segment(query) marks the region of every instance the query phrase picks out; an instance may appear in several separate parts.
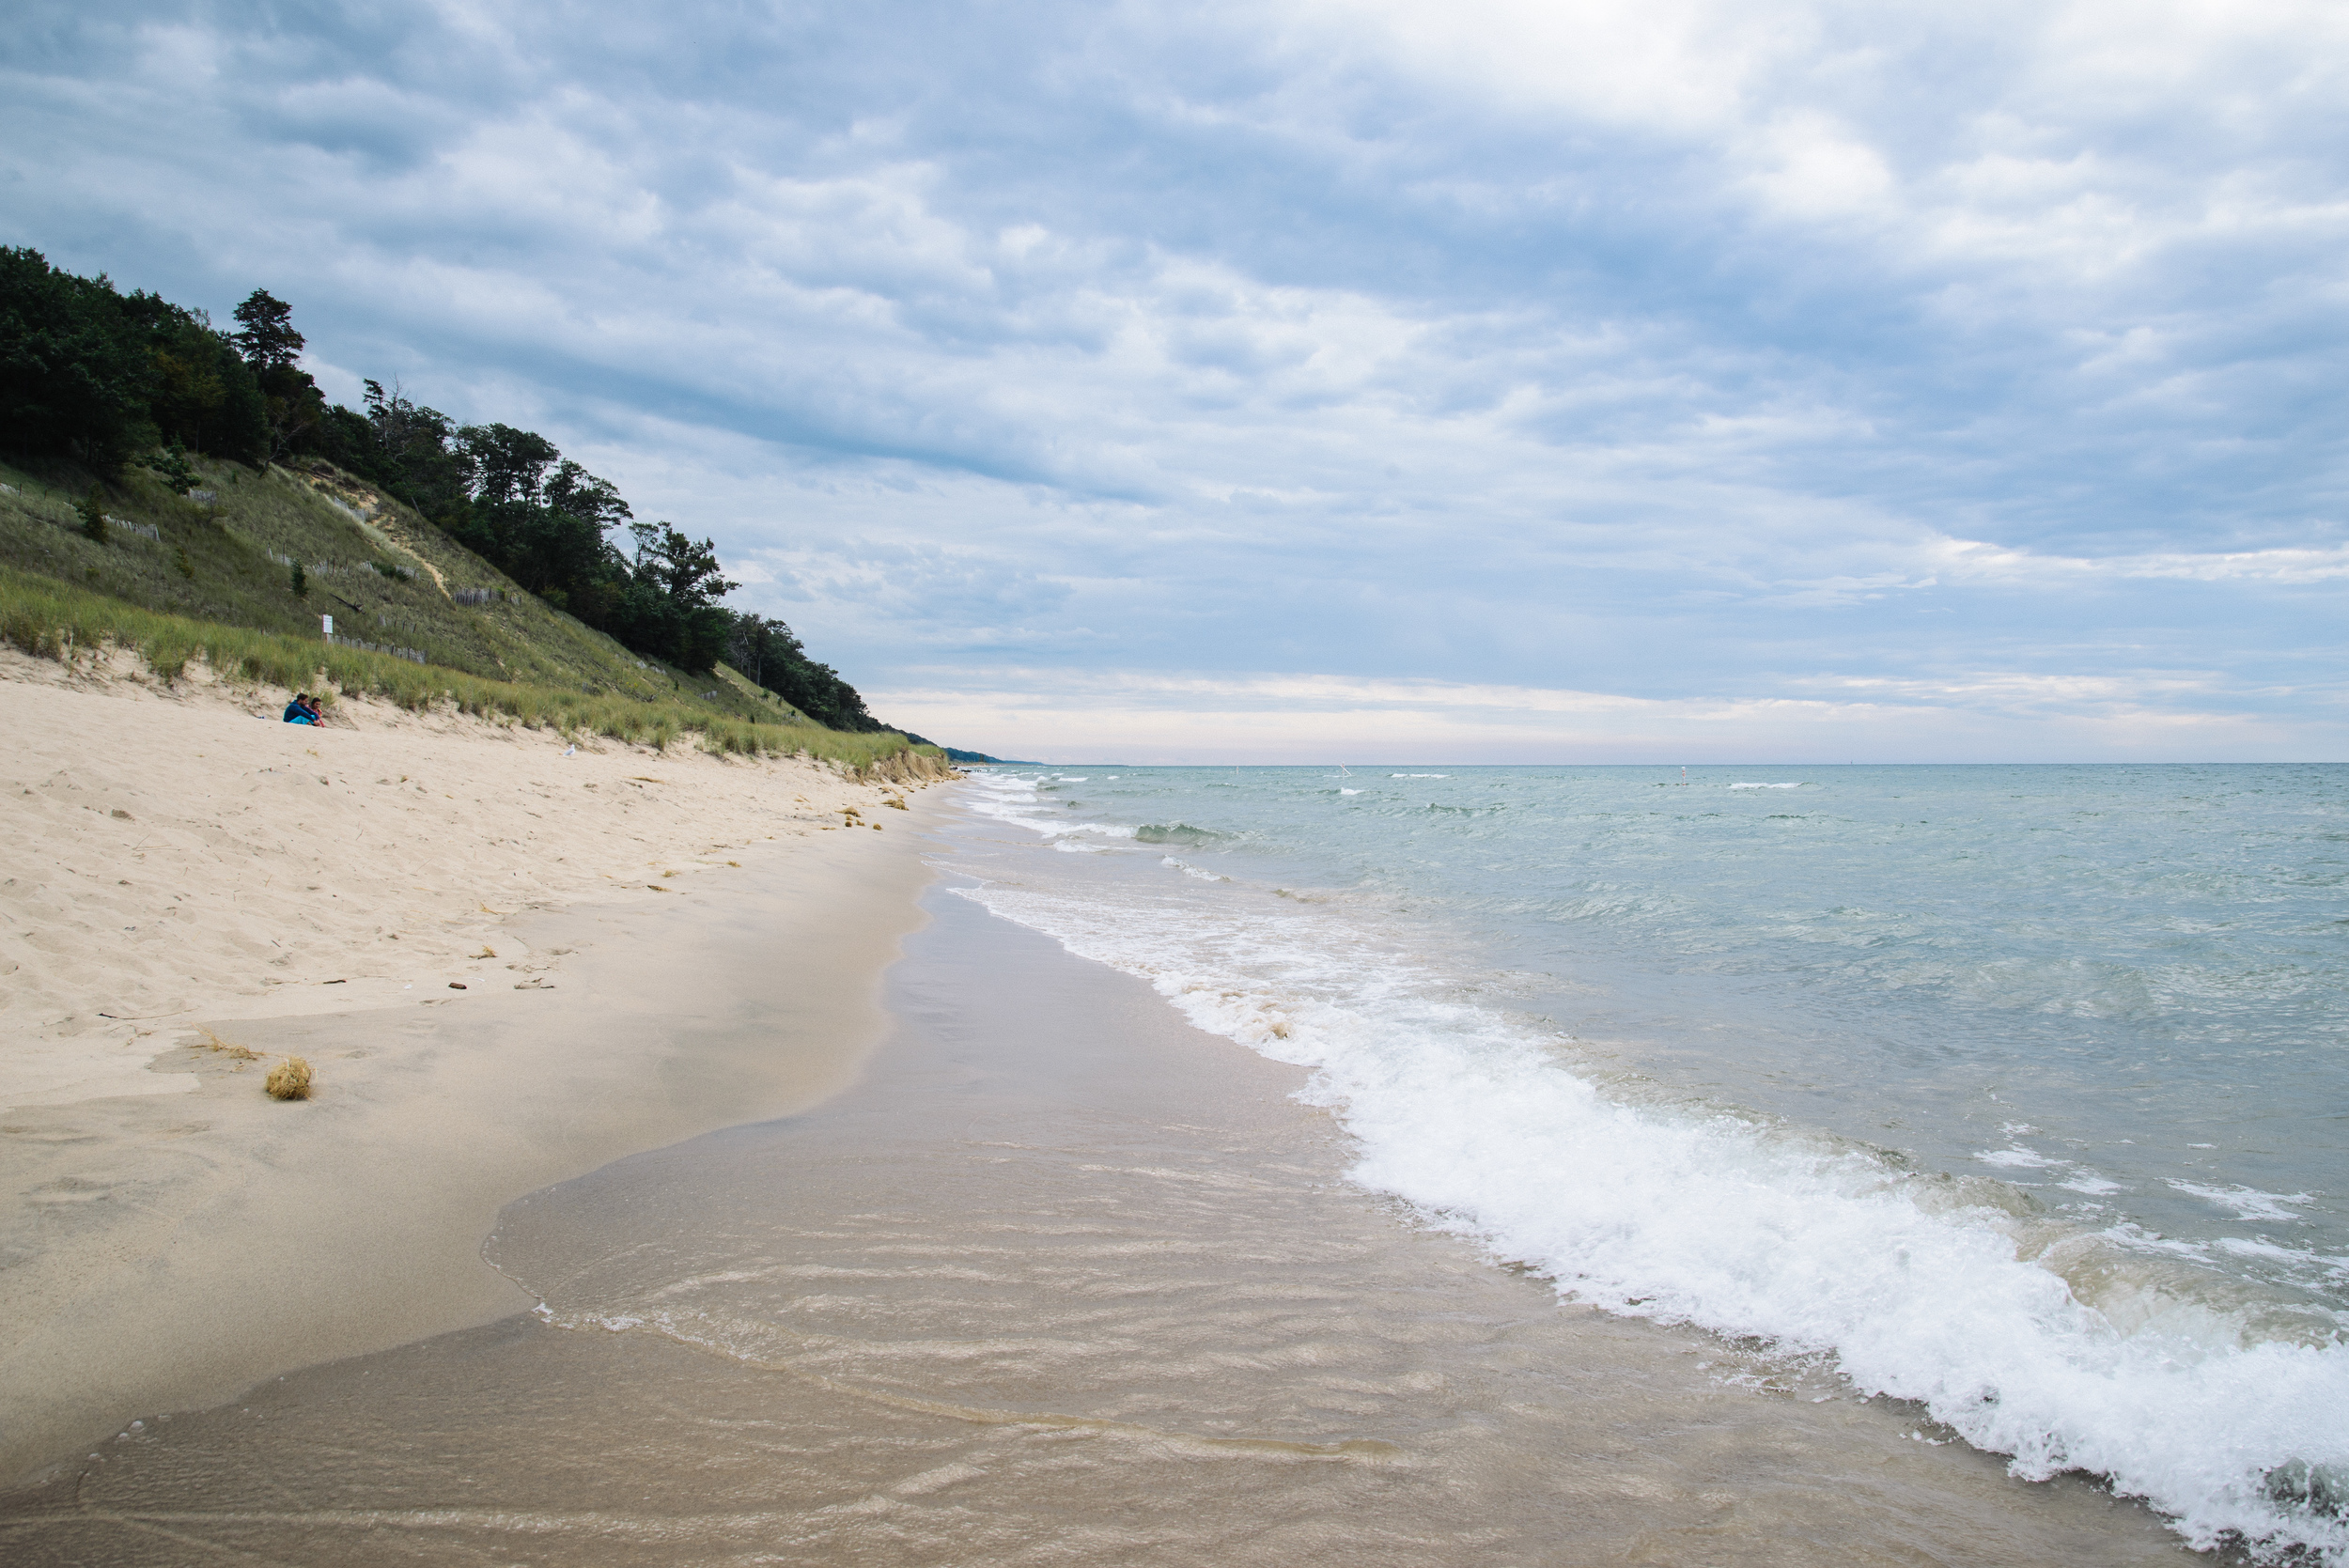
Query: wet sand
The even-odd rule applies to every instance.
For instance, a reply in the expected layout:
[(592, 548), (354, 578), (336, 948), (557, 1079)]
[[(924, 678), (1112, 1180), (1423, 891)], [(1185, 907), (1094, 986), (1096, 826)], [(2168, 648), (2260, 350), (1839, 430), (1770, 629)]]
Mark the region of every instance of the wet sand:
[(0, 1551), (22, 1563), (170, 1563), (220, 1554), (279, 1561), (638, 1563), (772, 1560), (830, 1563), (2156, 1563), (2189, 1558), (2144, 1510), (2076, 1483), (2026, 1486), (1898, 1407), (1856, 1402), (1793, 1368), (1703, 1336), (1559, 1306), (1548, 1287), (1345, 1186), (1346, 1141), (1325, 1113), (1286, 1099), (1299, 1075), (1186, 1025), (1141, 983), (1081, 962), (937, 887), (886, 984), (891, 1032), (853, 1086), (804, 1110), (619, 1160), (508, 1206), (486, 1251), (543, 1310), (288, 1375), (226, 1405), (127, 1431), (0, 1514)]

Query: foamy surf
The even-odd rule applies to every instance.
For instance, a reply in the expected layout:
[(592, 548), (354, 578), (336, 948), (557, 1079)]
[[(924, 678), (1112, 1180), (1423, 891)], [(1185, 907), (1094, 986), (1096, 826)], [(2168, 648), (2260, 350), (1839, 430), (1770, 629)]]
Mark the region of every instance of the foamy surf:
[[(1361, 1142), (1353, 1179), (1554, 1281), (1561, 1294), (1626, 1315), (1679, 1322), (1827, 1361), (1860, 1394), (1906, 1400), (2027, 1480), (2085, 1470), (2158, 1509), (2198, 1548), (2235, 1542), (2263, 1558), (2349, 1562), (2349, 1350), (2321, 1314), (2278, 1312), (2236, 1291), (2195, 1288), (2199, 1274), (2162, 1267), (2125, 1225), (2101, 1236), (2061, 1224), (1996, 1181), (1920, 1176), (1875, 1150), (1746, 1114), (1602, 1086), (1540, 1026), (1457, 1000), (1458, 983), (1326, 908), (1299, 909), (1243, 887), (1161, 896), (1123, 885), (984, 885), (964, 892), (991, 910), (1054, 937), (1069, 951), (1145, 979), (1200, 1026), (1315, 1073), (1314, 1093)], [(2017, 1144), (1976, 1156), (1993, 1167), (2065, 1176), (2084, 1191), (2111, 1186), (2089, 1169)], [(2306, 1195), (2214, 1187), (2197, 1193), (2250, 1216), (2284, 1215)], [(1035, 828), (1040, 805), (1006, 798), (994, 815)]]

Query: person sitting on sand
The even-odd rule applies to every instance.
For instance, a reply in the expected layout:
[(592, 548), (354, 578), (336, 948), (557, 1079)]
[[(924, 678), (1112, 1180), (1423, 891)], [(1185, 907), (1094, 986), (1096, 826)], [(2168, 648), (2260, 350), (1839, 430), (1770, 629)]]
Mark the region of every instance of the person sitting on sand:
[(290, 723), (315, 725), (322, 723), (322, 713), (306, 693), (299, 693), (286, 707), (282, 715), (284, 722)]

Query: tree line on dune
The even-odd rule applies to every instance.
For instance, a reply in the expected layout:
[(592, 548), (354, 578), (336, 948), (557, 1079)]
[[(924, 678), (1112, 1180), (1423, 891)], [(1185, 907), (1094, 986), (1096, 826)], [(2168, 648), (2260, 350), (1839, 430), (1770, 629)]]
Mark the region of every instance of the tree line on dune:
[(637, 652), (697, 672), (722, 661), (834, 730), (880, 731), (857, 691), (830, 667), (813, 660), (784, 621), (734, 611), (717, 602), (739, 584), (725, 579), (711, 539), (694, 540), (666, 521), (641, 522), (614, 486), (564, 457), (543, 435), (498, 423), (466, 426), (368, 380), (361, 411), (330, 403), (298, 362), (305, 343), (284, 303), (257, 288), (235, 309), (236, 331), (217, 329), (205, 312), (54, 269), (34, 249), (0, 247), (0, 442), (27, 455), (67, 458), (107, 475), (139, 460), (179, 490), (194, 483), (191, 454), (261, 465), (320, 458), (396, 497), (540, 598)]

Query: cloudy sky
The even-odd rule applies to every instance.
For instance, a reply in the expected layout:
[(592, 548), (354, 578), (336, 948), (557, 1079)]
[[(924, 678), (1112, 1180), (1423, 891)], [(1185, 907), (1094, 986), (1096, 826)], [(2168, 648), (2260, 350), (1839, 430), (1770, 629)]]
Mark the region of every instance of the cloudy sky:
[(216, 313), (260, 285), (292, 303), (321, 384), (348, 401), (370, 375), (455, 415), (538, 427), (654, 515), (714, 536), (747, 584), (735, 602), (786, 617), (892, 721), (951, 743), (1059, 761), (2349, 760), (2342, 611), (2349, 570), (2349, 7), (2287, 0), (1875, 4), (1682, 0), (1054, 4), (20, 4), (0, 45), (0, 239)]

